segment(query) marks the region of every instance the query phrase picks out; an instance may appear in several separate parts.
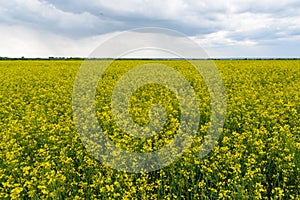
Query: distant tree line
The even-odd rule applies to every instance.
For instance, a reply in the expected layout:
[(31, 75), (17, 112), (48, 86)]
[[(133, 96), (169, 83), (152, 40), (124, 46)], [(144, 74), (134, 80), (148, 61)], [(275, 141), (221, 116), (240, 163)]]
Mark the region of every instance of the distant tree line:
[(75, 57), (56, 57), (40, 58), (31, 58), (21, 57), (17, 58), (9, 57), (0, 57), (0, 60), (82, 60), (85, 58)]
[[(7, 57), (0, 57), (0, 60), (86, 60), (84, 59), (95, 60), (99, 59), (102, 60), (114, 60), (114, 58), (93, 58), (73, 57), (58, 57), (38, 58), (31, 58), (21, 57), (17, 58)], [(188, 58), (188, 60), (300, 60), (300, 56), (299, 58), (204, 58), (206, 59), (200, 58)], [(184, 58), (118, 58), (115, 60), (184, 60)]]

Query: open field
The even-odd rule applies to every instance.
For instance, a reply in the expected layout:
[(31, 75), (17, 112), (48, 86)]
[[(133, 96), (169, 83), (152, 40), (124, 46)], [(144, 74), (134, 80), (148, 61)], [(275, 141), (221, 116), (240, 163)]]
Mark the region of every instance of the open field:
[[(300, 199), (300, 60), (255, 61), (215, 61), (224, 82), (227, 100), (227, 112), (223, 131), (215, 147), (205, 158), (199, 159), (196, 154), (210, 122), (210, 100), (208, 91), (200, 75), (195, 73), (191, 67), (182, 61), (158, 61), (173, 67), (184, 75), (194, 88), (198, 100), (201, 119), (199, 130), (191, 148), (179, 159), (167, 167), (148, 173), (128, 173), (116, 170), (102, 164), (87, 151), (76, 130), (72, 113), (72, 95), (75, 78), (82, 61), (0, 61), (0, 199), (113, 199), (285, 199)], [(147, 124), (150, 120), (148, 116), (149, 108), (153, 103), (161, 104), (167, 111), (167, 125), (156, 135), (147, 139), (135, 139), (118, 128), (112, 119), (109, 103), (113, 86), (122, 75), (135, 65), (150, 62), (144, 61), (115, 61), (107, 71), (97, 89), (96, 99), (97, 116), (100, 124), (106, 131), (107, 136), (120, 147), (129, 151), (146, 152), (156, 150), (171, 142), (180, 122), (178, 107), (178, 103), (171, 91), (157, 85), (150, 85), (136, 92), (131, 100), (130, 113), (138, 124)]]

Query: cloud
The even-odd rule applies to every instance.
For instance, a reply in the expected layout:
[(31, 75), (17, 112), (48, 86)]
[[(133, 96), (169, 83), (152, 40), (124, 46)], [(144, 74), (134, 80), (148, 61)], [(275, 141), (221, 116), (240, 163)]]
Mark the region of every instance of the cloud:
[[(95, 38), (100, 38), (99, 42), (108, 35), (134, 28), (143, 27), (160, 27), (173, 29), (183, 33), (196, 41), (204, 48), (215, 54), (222, 55), (222, 49), (231, 48), (233, 53), (223, 52), (224, 55), (234, 56), (243, 52), (247, 55), (256, 55), (258, 51), (262, 54), (278, 54), (272, 50), (276, 46), (282, 46), (290, 49), (286, 51), (280, 51), (284, 56), (293, 54), (290, 50), (300, 52), (295, 45), (292, 49), (292, 44), (298, 44), (300, 32), (300, 4), (299, 0), (276, 1), (266, 0), (262, 1), (246, 0), (242, 2), (238, 0), (217, 0), (213, 1), (207, 0), (200, 1), (188, 0), (167, 0), (163, 1), (153, 0), (132, 0), (122, 1), (112, 0), (108, 1), (100, 0), (85, 1), (81, 0), (29, 0), (25, 1), (19, 0), (4, 1), (0, 0), (0, 25), (1, 29), (0, 36), (9, 41), (18, 41), (8, 46), (0, 46), (0, 53), (5, 53), (8, 48), (20, 55), (24, 54), (17, 45), (24, 45), (24, 43), (38, 49), (30, 51), (39, 55), (44, 51), (43, 55), (56, 53), (67, 54), (67, 49), (72, 48), (69, 52), (85, 55), (88, 48), (93, 48), (94, 44), (86, 44), (90, 41), (95, 43)], [(48, 42), (47, 37), (52, 40), (61, 42)], [(87, 49), (80, 51), (81, 46)], [(7, 43), (4, 39), (1, 43)], [(232, 49), (237, 49), (235, 53)]]
[(0, 41), (0, 56), (5, 57), (19, 57), (23, 56), (31, 58), (40, 57), (42, 58), (52, 56), (59, 57), (63, 56), (64, 57), (86, 57), (98, 46), (103, 42), (119, 33), (117, 32), (97, 36), (93, 36), (81, 39), (75, 39), (64, 36), (58, 35), (44, 31), (38, 30), (33, 30), (25, 27), (19, 26), (6, 26), (0, 25), (1, 40)]
[(58, 9), (53, 5), (46, 2), (42, 2), (37, 0), (19, 1), (21, 0), (13, 0), (8, 2), (10, 3), (5, 3), (0, 6), (1, 10), (1, 16), (5, 16), (0, 18), (0, 23), (10, 25), (18, 25), (25, 26), (32, 29), (43, 30), (68, 37), (77, 38), (87, 37), (113, 31), (112, 27), (116, 26), (118, 22), (103, 20), (95, 16), (88, 12), (76, 13), (68, 12)]

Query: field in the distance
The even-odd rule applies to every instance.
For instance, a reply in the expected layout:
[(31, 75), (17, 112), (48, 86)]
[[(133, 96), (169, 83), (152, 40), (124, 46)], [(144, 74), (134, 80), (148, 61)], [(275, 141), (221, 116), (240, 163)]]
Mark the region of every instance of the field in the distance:
[[(223, 132), (212, 152), (203, 159), (198, 159), (195, 153), (208, 126), (210, 117), (209, 97), (204, 82), (182, 61), (158, 61), (172, 66), (186, 77), (194, 88), (200, 103), (201, 121), (198, 135), (191, 149), (170, 166), (154, 172), (136, 174), (117, 171), (100, 163), (86, 150), (79, 137), (73, 121), (72, 108), (72, 94), (75, 77), (82, 61), (0, 61), (0, 199), (7, 199), (159, 199), (300, 199), (300, 60), (250, 61), (236, 60), (236, 61), (215, 61), (223, 79), (227, 98), (227, 112)], [(149, 122), (147, 106), (143, 107), (148, 101), (142, 101), (143, 97), (150, 99), (150, 103), (161, 103), (168, 108), (170, 127), (149, 140), (134, 140), (117, 128), (110, 116), (109, 106), (104, 106), (108, 99), (112, 84), (134, 65), (148, 61), (115, 61), (102, 80), (105, 87), (99, 86), (96, 98), (98, 119), (102, 126), (108, 129), (108, 136), (123, 149), (142, 152), (155, 150), (171, 141), (179, 121), (175, 111), (179, 105), (164, 88), (149, 86), (146, 92), (138, 91), (132, 101), (131, 114), (136, 117), (136, 121), (142, 124)], [(160, 102), (161, 98), (167, 102)]]

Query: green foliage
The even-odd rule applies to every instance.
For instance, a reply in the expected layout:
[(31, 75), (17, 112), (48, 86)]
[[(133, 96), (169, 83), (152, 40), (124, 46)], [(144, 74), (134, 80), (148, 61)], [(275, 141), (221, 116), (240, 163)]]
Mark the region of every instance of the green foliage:
[[(100, 163), (86, 150), (77, 133), (72, 117), (72, 91), (75, 78), (82, 61), (0, 61), (0, 199), (7, 199), (133, 199), (300, 199), (300, 193), (300, 83), (300, 61), (243, 61), (215, 61), (224, 81), (227, 97), (227, 114), (223, 132), (217, 144), (208, 156), (202, 159), (196, 158), (199, 147), (209, 125), (210, 113), (210, 101), (209, 94), (201, 77), (184, 61), (158, 61), (172, 67), (181, 73), (190, 82), (197, 94), (201, 119), (198, 133), (192, 146), (182, 157), (168, 167), (149, 173), (131, 174), (112, 169)], [(109, 130), (107, 134), (117, 145), (128, 150), (144, 152), (158, 149), (172, 140), (180, 122), (178, 103), (171, 91), (158, 85), (149, 85), (136, 91), (130, 100), (130, 114), (136, 122), (142, 125), (149, 123), (148, 113), (151, 105), (159, 103), (166, 109), (168, 117), (167, 125), (159, 134), (147, 139), (135, 139), (118, 129), (111, 116), (109, 104), (113, 86), (119, 78), (131, 68), (139, 64), (156, 61), (142, 61), (120, 60), (114, 62), (105, 74), (97, 89), (96, 101), (97, 115), (102, 127)]]

